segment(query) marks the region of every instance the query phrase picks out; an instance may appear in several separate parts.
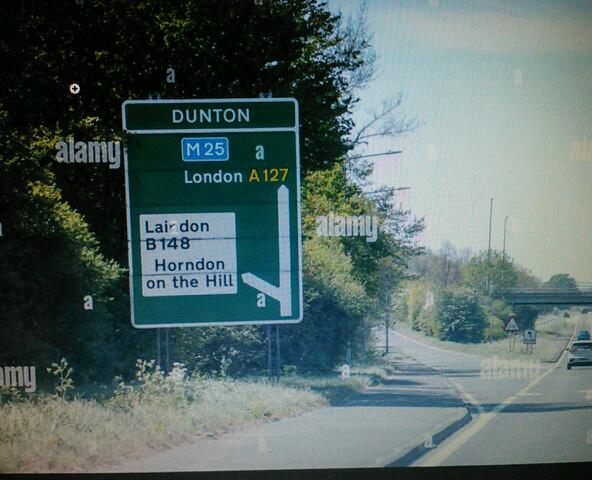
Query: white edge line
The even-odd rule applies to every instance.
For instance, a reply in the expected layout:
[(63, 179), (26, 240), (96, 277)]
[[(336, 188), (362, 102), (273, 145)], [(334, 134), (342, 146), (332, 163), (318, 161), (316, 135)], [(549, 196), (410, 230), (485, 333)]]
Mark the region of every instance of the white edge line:
[(392, 330), (393, 333), (421, 346), (446, 353), (450, 353), (460, 355), (468, 356), (476, 358), (480, 357), (477, 355), (449, 350), (440, 348), (426, 344), (425, 344), (407, 336), (395, 330)]
[[(470, 438), (484, 428), (493, 418), (526, 392), (537, 384), (548, 375), (561, 365), (565, 353), (565, 349), (558, 359), (556, 364), (541, 375), (537, 377), (522, 389), (516, 393), (506, 398), (491, 411), (478, 416), (475, 422), (465, 430), (461, 430), (457, 436), (451, 438), (449, 443), (440, 450), (436, 449), (430, 457), (418, 463), (418, 465), (425, 466), (438, 466), (465, 444)], [(571, 340), (575, 334), (577, 323), (575, 321), (574, 330)]]

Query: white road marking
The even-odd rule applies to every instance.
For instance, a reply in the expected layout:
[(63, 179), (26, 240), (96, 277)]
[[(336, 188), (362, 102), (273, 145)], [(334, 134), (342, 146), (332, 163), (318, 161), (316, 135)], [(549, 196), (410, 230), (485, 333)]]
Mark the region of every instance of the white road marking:
[[(476, 418), (475, 422), (469, 425), (466, 429), (462, 430), (430, 455), (416, 464), (419, 466), (437, 466), (441, 464), (472, 437), (480, 431), (499, 413), (516, 400), (517, 396), (521, 396), (561, 365), (565, 353), (565, 349), (555, 365), (541, 375), (536, 378), (516, 394), (507, 398), (490, 412), (481, 414)], [(575, 335), (577, 322), (574, 322), (574, 331), (571, 338)]]
[(392, 331), (393, 334), (401, 337), (407, 340), (417, 344), (423, 347), (428, 348), (442, 352), (447, 353), (472, 357), (477, 358), (476, 355), (449, 350), (443, 349), (426, 344), (425, 344), (407, 336), (395, 331)]
[(461, 394), (465, 403), (469, 403), (475, 407), (476, 407), (480, 414), (484, 414), (485, 411), (479, 402), (470, 394), (455, 380), (447, 376), (448, 380), (455, 385), (457, 389)]

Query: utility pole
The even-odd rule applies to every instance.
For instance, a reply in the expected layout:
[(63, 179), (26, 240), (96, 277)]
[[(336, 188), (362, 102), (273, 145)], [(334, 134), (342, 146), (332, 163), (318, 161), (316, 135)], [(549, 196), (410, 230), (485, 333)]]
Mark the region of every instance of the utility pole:
[(490, 258), (491, 254), (491, 243), (492, 225), (492, 221), (493, 201), (493, 197), (491, 197), (490, 202), (489, 224), (488, 245), (488, 258)]
[(503, 257), (505, 261), (506, 243), (507, 225), (507, 223), (509, 218), (510, 217), (506, 216), (504, 222), (503, 244)]
[(388, 288), (386, 288), (385, 291), (385, 354), (389, 354), (389, 303)]
[(392, 151), (389, 151), (378, 153), (363, 155), (355, 155), (349, 158), (353, 159), (368, 158), (370, 157), (381, 156), (393, 155), (400, 154), (403, 152), (400, 150), (394, 151), (390, 150)]
[(503, 247), (502, 256), (503, 264), (501, 274), (501, 278), (502, 288), (504, 288), (503, 284), (505, 268), (506, 264), (506, 242), (507, 224), (509, 217), (505, 215), (504, 224), (503, 243)]
[(491, 245), (492, 227), (492, 223), (493, 201), (493, 197), (491, 197), (490, 202), (489, 222), (488, 245), (488, 264), (487, 285), (487, 289), (488, 295), (490, 288), (490, 281), (491, 259)]
[(490, 322), (490, 328), (492, 328), (492, 312), (491, 289), (491, 246), (492, 224), (493, 200), (492, 196), (490, 199), (489, 226), (488, 241), (488, 251), (487, 274), (487, 293), (489, 306)]

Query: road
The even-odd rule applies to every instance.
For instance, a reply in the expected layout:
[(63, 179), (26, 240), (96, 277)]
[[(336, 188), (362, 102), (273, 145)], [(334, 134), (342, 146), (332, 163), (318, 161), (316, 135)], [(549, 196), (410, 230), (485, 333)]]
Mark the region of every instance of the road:
[[(507, 364), (484, 370), (485, 365), (491, 367), (484, 358), (437, 348), (425, 344), (410, 331), (390, 331), (389, 341), (398, 355), (390, 357), (400, 370), (383, 385), (372, 387), (352, 397), (345, 404), (318, 409), (300, 416), (260, 425), (225, 434), (216, 439), (204, 438), (192, 443), (119, 464), (102, 467), (101, 472), (135, 472), (378, 467), (393, 465), (426, 466), (588, 461), (592, 460), (592, 368), (586, 367), (567, 371), (565, 354), (557, 364)], [(591, 329), (590, 320), (582, 317), (578, 329)]]
[[(415, 357), (422, 362), (438, 368), (456, 387), (467, 403), (471, 404), (472, 421), (450, 437), (411, 463), (419, 466), (497, 464), (587, 461), (592, 460), (592, 367), (582, 367), (566, 371), (566, 354), (555, 364), (531, 364), (534, 368), (524, 374), (524, 368), (517, 371), (528, 378), (493, 378), (481, 375), (482, 358), (464, 354), (453, 354), (422, 345), (408, 335), (392, 332), (389, 338), (395, 348)], [(588, 329), (592, 326), (588, 317), (580, 317), (576, 330)]]
[(299, 416), (268, 423), (225, 434), (216, 439), (201, 439), (194, 443), (159, 452), (146, 457), (102, 468), (101, 472), (209, 471), (216, 470), (241, 470), (382, 467), (396, 460), (433, 431), (437, 431), (466, 416), (466, 409), (446, 379), (430, 368), (405, 360), (395, 360), (400, 371), (383, 385), (372, 387), (351, 397), (344, 404), (318, 409)]

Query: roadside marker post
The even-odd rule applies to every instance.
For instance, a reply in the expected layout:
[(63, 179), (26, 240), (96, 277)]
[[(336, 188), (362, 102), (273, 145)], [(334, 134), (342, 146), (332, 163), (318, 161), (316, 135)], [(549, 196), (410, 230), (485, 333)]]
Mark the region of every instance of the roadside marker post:
[(303, 308), (298, 103), (291, 98), (261, 98), (256, 99), (166, 100), (129, 100), (122, 104), (123, 130), (129, 134), (124, 157), (125, 167), (132, 324), (137, 328), (159, 328), (201, 326), (290, 324), (301, 322)]

